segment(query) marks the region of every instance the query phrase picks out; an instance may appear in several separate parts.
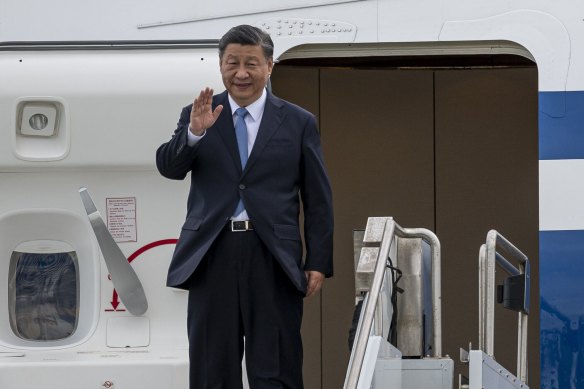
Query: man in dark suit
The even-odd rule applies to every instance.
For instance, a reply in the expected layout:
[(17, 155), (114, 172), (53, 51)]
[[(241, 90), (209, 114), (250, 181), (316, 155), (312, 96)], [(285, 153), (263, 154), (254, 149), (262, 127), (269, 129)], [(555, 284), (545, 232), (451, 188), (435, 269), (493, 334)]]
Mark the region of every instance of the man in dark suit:
[[(167, 285), (189, 290), (188, 313), (188, 331), (190, 347), (190, 389), (216, 388), (233, 389), (242, 388), (241, 359), (245, 348), (247, 372), (251, 389), (276, 388), (302, 389), (302, 346), (300, 334), (303, 298), (319, 291), (325, 278), (333, 275), (332, 248), (333, 222), (331, 189), (324, 165), (314, 116), (301, 108), (276, 97), (265, 89), (273, 66), (273, 44), (269, 35), (255, 27), (243, 25), (232, 28), (219, 42), (220, 71), (226, 91), (214, 96), (212, 88), (203, 89), (192, 105), (184, 107), (173, 138), (157, 150), (157, 167), (164, 177), (183, 180), (190, 171), (191, 179), (187, 215), (168, 273)], [(301, 197), (303, 207), (306, 254), (303, 264), (302, 245), (299, 224)]]

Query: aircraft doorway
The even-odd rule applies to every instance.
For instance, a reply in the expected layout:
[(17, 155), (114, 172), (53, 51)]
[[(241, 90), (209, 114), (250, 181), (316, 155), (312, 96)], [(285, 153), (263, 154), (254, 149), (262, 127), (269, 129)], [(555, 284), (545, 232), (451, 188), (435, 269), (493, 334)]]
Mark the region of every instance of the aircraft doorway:
[[(496, 228), (527, 254), (532, 262), (531, 311), (529, 326), (529, 387), (539, 387), (538, 184), (537, 69), (534, 63), (517, 56), (459, 57), (448, 58), (330, 58), (281, 61), (275, 68), (271, 80), (274, 93), (313, 112), (318, 118), (326, 161), (332, 181), (335, 211), (335, 277), (327, 281), (320, 296), (306, 301), (303, 331), (305, 350), (305, 384), (307, 389), (337, 389), (342, 387), (349, 354), (347, 339), (353, 311), (354, 295), (352, 229), (364, 227), (368, 216), (393, 216), (403, 227), (424, 227), (436, 232), (442, 244), (442, 281), (443, 349), (455, 362), (455, 381), (462, 370), (458, 358), (459, 348), (478, 344), (478, 250), (490, 228)], [(495, 357), (514, 372), (516, 364), (516, 313), (497, 307), (495, 317), (501, 320), (495, 329)]]

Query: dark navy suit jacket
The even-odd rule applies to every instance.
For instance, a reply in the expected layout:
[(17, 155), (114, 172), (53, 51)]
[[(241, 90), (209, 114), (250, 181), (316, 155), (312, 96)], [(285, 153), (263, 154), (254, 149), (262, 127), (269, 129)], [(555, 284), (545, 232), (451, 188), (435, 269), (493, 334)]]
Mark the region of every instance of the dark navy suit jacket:
[[(332, 248), (333, 226), (332, 196), (329, 180), (325, 170), (315, 118), (312, 114), (299, 107), (268, 93), (265, 108), (257, 137), (244, 171), (242, 170), (227, 91), (213, 97), (213, 108), (222, 104), (224, 109), (215, 123), (198, 143), (191, 148), (186, 142), (192, 104), (184, 108), (172, 139), (157, 149), (157, 168), (166, 178), (183, 180), (190, 171), (191, 181), (187, 214), (169, 269), (167, 286), (188, 288), (187, 281), (199, 264), (207, 251), (233, 214), (241, 196), (255, 231), (299, 291), (306, 292), (306, 280), (303, 270), (317, 270), (329, 277), (333, 274)], [(300, 197), (304, 211), (304, 231), (306, 254), (303, 266), (302, 243), (299, 225)]]

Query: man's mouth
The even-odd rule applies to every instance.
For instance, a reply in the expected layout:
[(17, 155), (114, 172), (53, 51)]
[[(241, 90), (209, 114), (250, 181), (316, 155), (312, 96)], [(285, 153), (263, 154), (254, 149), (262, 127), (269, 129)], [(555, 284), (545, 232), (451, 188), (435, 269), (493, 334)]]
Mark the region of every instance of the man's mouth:
[(249, 83), (233, 83), (234, 86), (238, 89), (245, 89), (252, 85)]

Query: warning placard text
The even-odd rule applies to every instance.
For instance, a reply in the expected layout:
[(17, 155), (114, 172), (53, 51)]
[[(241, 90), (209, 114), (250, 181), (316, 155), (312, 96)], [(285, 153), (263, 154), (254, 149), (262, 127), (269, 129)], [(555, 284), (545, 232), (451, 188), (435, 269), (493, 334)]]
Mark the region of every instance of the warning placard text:
[(107, 226), (110, 233), (117, 243), (124, 242), (137, 242), (136, 203), (136, 197), (126, 197), (124, 198), (106, 198), (107, 220)]

